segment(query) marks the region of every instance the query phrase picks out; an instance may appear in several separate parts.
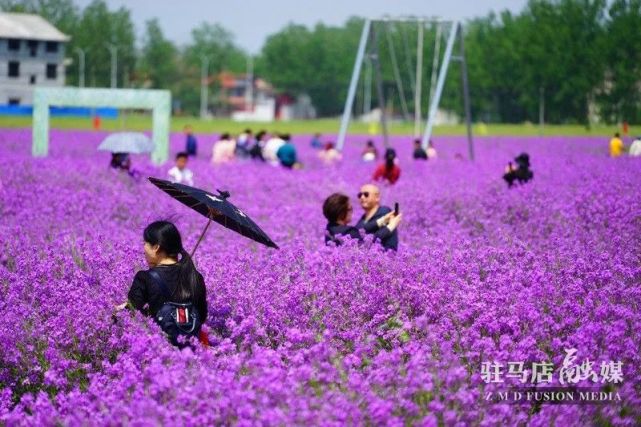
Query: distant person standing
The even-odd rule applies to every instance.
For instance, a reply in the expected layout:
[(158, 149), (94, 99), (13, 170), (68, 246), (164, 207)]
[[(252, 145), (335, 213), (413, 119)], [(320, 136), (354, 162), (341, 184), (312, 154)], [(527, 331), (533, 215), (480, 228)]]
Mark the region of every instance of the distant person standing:
[(291, 169), (297, 162), (297, 155), (295, 146), (292, 144), (290, 134), (285, 134), (281, 136), (281, 137), (284, 142), (277, 151), (276, 155), (280, 163), (283, 167)]
[(226, 163), (232, 161), (234, 157), (236, 142), (230, 137), (229, 133), (223, 133), (221, 136), (219, 141), (214, 144), (212, 151), (212, 163), (215, 164)]
[(641, 156), (641, 136), (638, 136), (633, 142), (630, 147), (629, 151), (629, 155), (634, 157), (638, 157)]
[(373, 181), (378, 181), (383, 180), (388, 182), (393, 185), (397, 182), (400, 177), (401, 172), (400, 168), (396, 163), (396, 153), (394, 149), (388, 148), (385, 153), (385, 163), (380, 164), (375, 171), (373, 177)]
[(369, 162), (374, 161), (378, 159), (378, 151), (372, 140), (368, 140), (364, 149), (362, 153), (362, 160), (366, 162)]
[(614, 134), (614, 137), (610, 140), (609, 147), (610, 157), (619, 157), (623, 154), (625, 147), (623, 142), (620, 137), (620, 135), (618, 132)]
[(325, 164), (330, 165), (338, 161), (342, 160), (342, 156), (340, 152), (335, 148), (333, 143), (329, 142), (325, 144), (324, 149), (318, 152), (318, 156)]
[(265, 161), (263, 154), (263, 150), (265, 145), (266, 133), (263, 129), (256, 134), (253, 144), (249, 149), (249, 153), (252, 159), (256, 160)]
[(428, 160), (428, 157), (426, 152), (421, 146), (421, 141), (417, 138), (414, 142), (414, 146), (413, 159), (418, 160)]
[(270, 163), (271, 165), (276, 166), (279, 164), (279, 160), (277, 156), (277, 153), (281, 146), (285, 144), (285, 142), (282, 137), (274, 133), (266, 142), (262, 152), (264, 160)]
[(192, 156), (197, 156), (197, 142), (196, 138), (193, 133), (191, 125), (187, 125), (184, 127), (184, 131), (186, 138), (186, 147), (185, 151), (187, 155)]
[(429, 159), (436, 159), (437, 157), (437, 152), (435, 148), (432, 140), (431, 139), (428, 143), (428, 147), (426, 151), (426, 153)]
[(381, 228), (387, 227), (391, 232), (380, 239), (382, 245), (385, 249), (398, 250), (398, 231), (396, 230), (401, 220), (402, 214), (395, 215), (389, 207), (380, 205), (380, 190), (376, 185), (370, 184), (362, 186), (357, 196), (364, 213), (356, 225), (356, 228), (362, 229), (368, 234), (377, 234)]
[(171, 168), (168, 172), (169, 177), (171, 182), (175, 183), (179, 183), (187, 185), (192, 186), (194, 185), (193, 180), (193, 172), (187, 168), (188, 156), (186, 152), (181, 152), (176, 155), (175, 166)]
[(318, 149), (323, 147), (323, 143), (321, 141), (321, 135), (320, 133), (316, 133), (312, 138), (311, 140), (311, 144), (312, 148)]
[(235, 155), (239, 158), (247, 158), (250, 156), (249, 151), (252, 144), (252, 130), (248, 128), (242, 133), (238, 137), (236, 142)]

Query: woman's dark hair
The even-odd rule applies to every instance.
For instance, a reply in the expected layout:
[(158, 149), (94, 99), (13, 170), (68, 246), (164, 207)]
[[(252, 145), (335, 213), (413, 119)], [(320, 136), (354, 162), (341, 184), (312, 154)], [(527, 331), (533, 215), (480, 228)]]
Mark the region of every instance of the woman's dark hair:
[(266, 131), (262, 130), (256, 134), (256, 140), (260, 141), (266, 135)]
[(169, 256), (177, 258), (180, 254), (179, 267), (178, 286), (174, 292), (180, 300), (186, 300), (194, 297), (199, 279), (199, 275), (188, 252), (183, 248), (180, 233), (174, 224), (168, 221), (155, 221), (150, 224), (144, 229), (143, 236), (144, 241), (152, 245), (159, 245), (159, 248)]
[(226, 132), (222, 134), (221, 133), (220, 139), (222, 140), (226, 140), (230, 138), (230, 134)]
[(324, 202), (323, 207), (323, 214), (329, 223), (337, 223), (337, 221), (343, 218), (347, 215), (349, 204), (349, 199), (346, 195), (339, 193), (334, 193), (327, 198)]
[(385, 165), (386, 169), (391, 170), (394, 166), (394, 161), (396, 157), (396, 154), (394, 149), (390, 148), (387, 148), (385, 154)]

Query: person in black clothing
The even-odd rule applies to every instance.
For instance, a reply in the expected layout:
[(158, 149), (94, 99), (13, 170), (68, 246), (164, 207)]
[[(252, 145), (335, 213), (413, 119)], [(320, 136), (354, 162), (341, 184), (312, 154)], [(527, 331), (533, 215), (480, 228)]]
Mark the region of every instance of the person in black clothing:
[(398, 232), (396, 229), (401, 220), (402, 214), (394, 215), (393, 211), (387, 206), (380, 206), (380, 191), (378, 187), (372, 184), (368, 184), (361, 187), (358, 198), (364, 213), (356, 225), (356, 228), (365, 230), (366, 234), (376, 234), (380, 230), (384, 228), (390, 228), (392, 232), (384, 238), (381, 238), (381, 244), (385, 249), (398, 250)]
[[(128, 302), (117, 307), (121, 309), (128, 305), (148, 316), (154, 317), (163, 304), (167, 302), (186, 303), (191, 302), (196, 309), (202, 324), (207, 320), (207, 313), (206, 290), (203, 277), (196, 269), (190, 256), (183, 247), (180, 234), (175, 225), (167, 221), (157, 221), (148, 225), (143, 233), (145, 257), (150, 269), (137, 272), (128, 294)], [(152, 276), (152, 271), (156, 272), (160, 278), (166, 284), (170, 298), (166, 298), (161, 286)]]
[(415, 139), (414, 144), (414, 146), (413, 159), (418, 160), (428, 160), (428, 157), (426, 152), (421, 146), (421, 142), (419, 139)]
[(516, 168), (514, 167), (512, 162), (509, 162), (504, 175), (503, 174), (503, 178), (506, 182), (508, 184), (508, 188), (512, 187), (515, 181), (517, 181), (521, 184), (526, 183), (533, 178), (533, 173), (530, 169), (530, 165), (529, 156), (527, 153), (522, 153), (514, 159), (518, 167)]
[[(328, 221), (326, 228), (325, 241), (327, 245), (330, 241), (339, 245), (343, 243), (339, 236), (349, 236), (362, 242), (363, 238), (357, 228), (349, 225), (352, 218), (353, 209), (348, 196), (340, 193), (334, 193), (326, 199), (323, 205), (323, 213)], [(377, 241), (383, 241), (389, 237), (394, 231), (400, 220), (400, 214), (399, 217), (385, 226), (378, 229), (374, 234)]]

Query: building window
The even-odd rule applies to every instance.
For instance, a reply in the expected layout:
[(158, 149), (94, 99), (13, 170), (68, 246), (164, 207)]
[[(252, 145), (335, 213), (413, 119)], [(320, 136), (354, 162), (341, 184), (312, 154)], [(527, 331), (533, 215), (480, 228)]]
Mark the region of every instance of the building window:
[(46, 69), (46, 75), (47, 79), (56, 79), (57, 77), (57, 64), (47, 64)]
[(10, 106), (11, 105), (20, 105), (20, 98), (9, 98), (8, 102)]
[(36, 40), (30, 40), (26, 43), (28, 44), (28, 48), (30, 52), (30, 56), (35, 57), (37, 54), (38, 45), (38, 41)]
[(17, 61), (9, 61), (8, 66), (8, 76), (11, 77), (19, 77), (20, 75), (20, 63)]
[(36, 75), (31, 75), (30, 78), (30, 84), (33, 85), (36, 83)]
[(55, 42), (50, 41), (46, 42), (46, 52), (50, 53), (54, 53), (58, 52), (58, 43), (56, 42)]
[(8, 39), (8, 50), (13, 51), (19, 51), (20, 49), (20, 40), (18, 39)]

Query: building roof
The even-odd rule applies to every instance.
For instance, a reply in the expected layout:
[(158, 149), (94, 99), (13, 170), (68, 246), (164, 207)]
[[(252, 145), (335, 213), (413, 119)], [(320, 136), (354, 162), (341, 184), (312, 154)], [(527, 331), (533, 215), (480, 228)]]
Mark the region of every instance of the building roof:
[(70, 37), (60, 31), (39, 15), (18, 13), (8, 13), (0, 12), (0, 38), (8, 38), (64, 42), (70, 40)]

